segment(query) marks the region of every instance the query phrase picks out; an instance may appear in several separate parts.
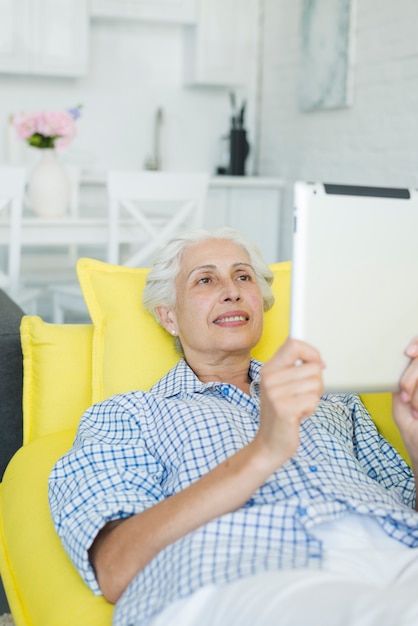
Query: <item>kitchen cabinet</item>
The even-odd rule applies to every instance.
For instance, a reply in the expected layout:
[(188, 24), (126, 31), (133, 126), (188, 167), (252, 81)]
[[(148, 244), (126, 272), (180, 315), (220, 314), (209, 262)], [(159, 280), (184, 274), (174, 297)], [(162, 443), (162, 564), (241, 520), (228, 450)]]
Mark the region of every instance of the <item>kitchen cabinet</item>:
[(0, 73), (16, 73), (67, 76), (78, 76), (86, 73), (88, 57), (88, 0), (17, 0), (0, 0)]
[(258, 0), (196, 0), (196, 24), (184, 27), (184, 50), (185, 84), (207, 84), (231, 86), (245, 86), (256, 75), (258, 22)]
[(191, 23), (195, 22), (195, 4), (196, 0), (90, 0), (90, 13), (92, 17), (124, 18), (166, 22)]

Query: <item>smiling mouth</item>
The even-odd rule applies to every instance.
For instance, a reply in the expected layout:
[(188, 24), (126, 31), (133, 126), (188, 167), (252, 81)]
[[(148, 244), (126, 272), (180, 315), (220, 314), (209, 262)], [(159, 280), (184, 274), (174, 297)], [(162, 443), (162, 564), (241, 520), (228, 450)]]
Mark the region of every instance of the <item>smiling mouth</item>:
[(250, 319), (246, 316), (242, 315), (237, 315), (233, 316), (229, 316), (216, 319), (214, 323), (218, 324), (221, 323), (238, 322), (243, 321), (247, 321)]

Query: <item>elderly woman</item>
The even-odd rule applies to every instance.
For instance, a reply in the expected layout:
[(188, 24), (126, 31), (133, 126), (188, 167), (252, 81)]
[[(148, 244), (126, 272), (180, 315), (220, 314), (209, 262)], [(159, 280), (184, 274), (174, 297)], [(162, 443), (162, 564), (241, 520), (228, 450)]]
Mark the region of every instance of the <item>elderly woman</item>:
[[(213, 233), (190, 230), (168, 243), (153, 264), (144, 293), (144, 305), (174, 338), (184, 358), (148, 392), (135, 391), (113, 397), (90, 408), (82, 418), (73, 448), (55, 465), (50, 480), (50, 505), (59, 536), (87, 584), (115, 604), (114, 625), (260, 626), (418, 623), (418, 597), (415, 591), (418, 568), (418, 515), (413, 509), (415, 501), (414, 475), (393, 448), (381, 438), (357, 395), (321, 397), (323, 361), (315, 347), (289, 339), (264, 366), (249, 355), (261, 337), (264, 311), (272, 305), (272, 274), (256, 247), (234, 230), (222, 229)], [(412, 360), (400, 383), (401, 392), (394, 399), (394, 416), (416, 468), (418, 459), (418, 340), (406, 350)]]

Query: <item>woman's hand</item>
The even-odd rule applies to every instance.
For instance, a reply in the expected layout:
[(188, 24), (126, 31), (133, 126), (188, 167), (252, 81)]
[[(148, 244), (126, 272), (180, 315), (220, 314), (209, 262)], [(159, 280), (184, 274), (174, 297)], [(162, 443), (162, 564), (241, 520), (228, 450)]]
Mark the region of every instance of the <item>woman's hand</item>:
[(418, 469), (418, 336), (408, 346), (405, 353), (411, 360), (400, 380), (400, 389), (399, 393), (393, 394), (393, 416), (399, 430), (406, 446), (414, 467)]
[(288, 339), (268, 362), (263, 366), (261, 376), (261, 390), (260, 423), (257, 439), (262, 443), (271, 454), (278, 467), (295, 453), (299, 444), (299, 429), (301, 421), (312, 414), (316, 409), (323, 391), (322, 371), (324, 364), (318, 351), (308, 344), (294, 339)]

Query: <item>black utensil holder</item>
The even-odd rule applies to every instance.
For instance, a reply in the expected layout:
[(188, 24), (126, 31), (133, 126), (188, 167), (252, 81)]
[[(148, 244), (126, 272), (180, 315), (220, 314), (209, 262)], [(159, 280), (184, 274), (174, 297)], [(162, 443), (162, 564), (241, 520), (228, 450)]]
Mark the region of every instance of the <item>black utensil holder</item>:
[(230, 161), (229, 174), (234, 175), (245, 175), (245, 162), (249, 152), (249, 144), (246, 137), (246, 129), (236, 129), (232, 128), (230, 132)]

